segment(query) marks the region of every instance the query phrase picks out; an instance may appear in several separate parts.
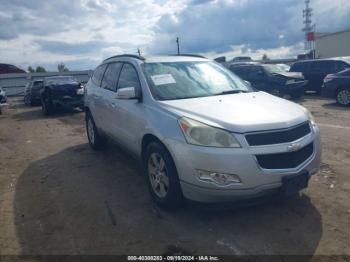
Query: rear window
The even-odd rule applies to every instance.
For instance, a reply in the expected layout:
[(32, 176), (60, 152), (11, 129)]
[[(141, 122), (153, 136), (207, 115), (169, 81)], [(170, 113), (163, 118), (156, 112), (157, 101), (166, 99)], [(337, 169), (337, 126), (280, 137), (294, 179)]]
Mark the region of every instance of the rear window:
[(107, 64), (102, 64), (104, 65), (101, 65), (95, 69), (94, 74), (93, 72), (92, 80), (95, 84), (99, 86), (101, 85), (101, 81), (103, 77)]
[(296, 62), (298, 63), (293, 64), (291, 68), (290, 69), (291, 72), (305, 72), (308, 68), (308, 63), (306, 62), (298, 62), (300, 63)]

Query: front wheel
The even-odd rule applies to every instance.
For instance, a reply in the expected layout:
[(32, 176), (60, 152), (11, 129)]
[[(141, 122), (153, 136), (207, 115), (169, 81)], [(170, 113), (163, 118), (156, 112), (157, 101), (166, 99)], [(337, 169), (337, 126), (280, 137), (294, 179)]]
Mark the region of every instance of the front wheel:
[(297, 92), (294, 92), (290, 94), (291, 98), (294, 99), (298, 99), (302, 96), (303, 92), (299, 92), (301, 91)]
[(88, 112), (86, 112), (86, 127), (87, 135), (90, 147), (95, 150), (99, 150), (102, 149), (105, 143), (105, 142), (104, 138), (100, 135), (97, 129), (93, 119), (90, 113)]
[(165, 147), (161, 143), (157, 142), (152, 142), (147, 146), (144, 161), (144, 170), (147, 178), (148, 186), (152, 196), (158, 205), (163, 208), (170, 209), (175, 209), (179, 207), (183, 204), (183, 197), (176, 168), (171, 156)]
[(279, 97), (283, 97), (283, 94), (279, 88), (275, 88), (271, 89), (269, 93), (275, 96)]
[(344, 106), (349, 106), (350, 104), (350, 88), (340, 88), (336, 93), (336, 101), (339, 105)]

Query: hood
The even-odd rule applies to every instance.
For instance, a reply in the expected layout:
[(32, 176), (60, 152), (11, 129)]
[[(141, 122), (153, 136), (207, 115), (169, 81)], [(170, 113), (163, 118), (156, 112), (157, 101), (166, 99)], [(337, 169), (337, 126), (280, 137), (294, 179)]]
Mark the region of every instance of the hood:
[(180, 117), (184, 116), (204, 123), (234, 132), (240, 133), (276, 129), (287, 128), (309, 120), (304, 108), (297, 104), (271, 95), (264, 92), (252, 92), (250, 93), (243, 93), (227, 95), (196, 98), (166, 101), (161, 101), (160, 104), (166, 109), (174, 113)]
[(299, 72), (280, 72), (277, 74), (275, 75), (280, 75), (288, 78), (299, 79), (304, 79), (303, 74)]

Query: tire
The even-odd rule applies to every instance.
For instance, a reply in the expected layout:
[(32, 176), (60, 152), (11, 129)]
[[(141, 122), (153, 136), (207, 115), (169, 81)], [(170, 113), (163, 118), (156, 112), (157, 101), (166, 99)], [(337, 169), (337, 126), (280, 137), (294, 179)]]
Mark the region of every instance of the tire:
[(275, 96), (279, 97), (283, 97), (283, 94), (280, 89), (276, 88), (272, 88), (274, 89), (271, 89), (269, 93)]
[(52, 102), (49, 96), (50, 95), (43, 95), (41, 98), (42, 111), (44, 114), (45, 115), (52, 115), (54, 112), (54, 107)]
[(154, 141), (149, 144), (146, 148), (143, 161), (143, 165), (144, 171), (147, 181), (148, 186), (151, 194), (156, 203), (162, 208), (167, 209), (176, 209), (182, 206), (184, 202), (184, 200), (177, 172), (173, 159), (168, 151), (160, 142)]
[(298, 99), (302, 96), (304, 92), (294, 92), (290, 94), (291, 98), (294, 99)]
[(85, 123), (86, 121), (86, 130), (89, 143), (90, 147), (95, 150), (100, 150), (104, 148), (105, 144), (105, 138), (100, 135), (93, 119), (90, 113), (88, 112), (86, 112)]
[(339, 88), (336, 92), (336, 101), (339, 105), (344, 106), (350, 106), (350, 88), (342, 87), (344, 88)]
[(29, 95), (26, 95), (24, 98), (24, 104), (27, 106), (31, 106), (32, 104), (32, 102)]

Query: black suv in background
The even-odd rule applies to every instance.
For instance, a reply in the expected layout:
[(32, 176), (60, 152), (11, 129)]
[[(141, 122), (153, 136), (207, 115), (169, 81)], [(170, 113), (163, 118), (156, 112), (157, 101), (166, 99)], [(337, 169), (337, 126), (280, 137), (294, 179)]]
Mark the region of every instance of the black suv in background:
[(229, 69), (234, 73), (244, 80), (249, 81), (252, 86), (256, 89), (270, 93), (277, 96), (282, 97), (285, 95), (289, 95), (293, 98), (298, 98), (304, 94), (306, 82), (301, 73), (295, 73), (287, 72), (276, 65), (268, 64), (264, 64), (249, 63), (245, 64), (234, 64), (230, 65)]
[(347, 69), (342, 71), (335, 74), (330, 74), (325, 77), (322, 90), (322, 94), (327, 97), (334, 98), (335, 98), (338, 104), (344, 106), (349, 106), (350, 104), (350, 69)]
[(342, 59), (318, 59), (316, 60), (309, 60), (301, 61), (294, 63), (290, 69), (290, 72), (301, 72), (304, 76), (307, 81), (308, 79), (308, 84), (306, 90), (316, 91), (317, 93), (321, 93), (323, 81), (327, 74), (333, 74), (341, 71), (347, 68), (350, 68), (350, 62), (346, 60)]

